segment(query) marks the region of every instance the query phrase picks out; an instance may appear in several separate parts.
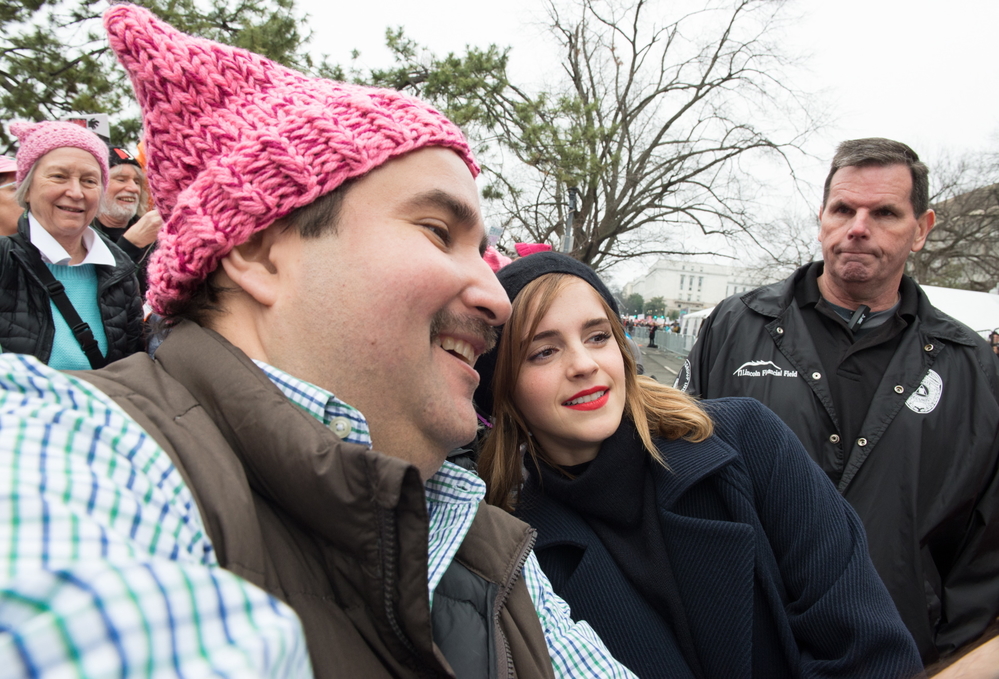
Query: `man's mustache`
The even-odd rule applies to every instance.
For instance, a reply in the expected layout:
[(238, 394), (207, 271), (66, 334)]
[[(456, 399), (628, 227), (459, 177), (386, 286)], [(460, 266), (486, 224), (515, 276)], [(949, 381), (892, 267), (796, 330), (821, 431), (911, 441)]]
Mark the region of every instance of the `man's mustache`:
[(436, 338), (442, 334), (454, 334), (460, 336), (473, 336), (479, 338), (483, 341), (484, 347), (481, 353), (487, 353), (495, 346), (497, 339), (497, 330), (481, 318), (470, 316), (460, 315), (445, 309), (443, 309), (436, 314), (432, 320), (430, 329), (432, 338)]

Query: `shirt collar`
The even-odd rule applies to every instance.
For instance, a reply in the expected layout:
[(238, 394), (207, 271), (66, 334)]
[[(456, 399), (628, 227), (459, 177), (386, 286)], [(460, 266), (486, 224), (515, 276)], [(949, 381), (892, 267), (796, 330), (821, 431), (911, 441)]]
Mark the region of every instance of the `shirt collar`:
[(343, 441), (371, 447), (370, 433), (365, 418), (361, 412), (337, 398), (330, 392), (295, 377), (266, 363), (253, 359), (255, 363), (290, 401), (307, 412), (328, 427)]
[[(71, 256), (65, 249), (38, 221), (29, 210), (28, 212), (30, 242), (39, 250), (44, 262), (56, 265), (70, 265)], [(83, 260), (74, 266), (89, 264), (112, 266), (116, 264), (114, 256), (110, 250), (94, 229), (88, 226), (83, 234), (83, 241), (88, 253)]]
[(802, 307), (816, 304), (821, 298), (821, 294), (817, 282), (817, 278), (823, 271), (825, 265), (821, 262), (814, 262), (807, 270), (804, 276), (799, 279), (796, 284), (796, 296), (798, 304)]
[(901, 298), (901, 306), (898, 313), (909, 320), (915, 319), (918, 311), (918, 295), (916, 283), (907, 275), (903, 275), (899, 290)]
[[(360, 411), (342, 401), (326, 390), (299, 379), (262, 361), (251, 359), (290, 401), (307, 412), (332, 430), (338, 437), (347, 442), (372, 447), (370, 433), (364, 416)], [(445, 460), (440, 470), (427, 480), (425, 486), (427, 501), (431, 508), (438, 506), (451, 506), (476, 507), (485, 496), (485, 484), (477, 475)]]
[(476, 474), (446, 460), (438, 471), (425, 482), (425, 488), (428, 502), (446, 504), (471, 504), (476, 505), (485, 498), (486, 487), (484, 483)]

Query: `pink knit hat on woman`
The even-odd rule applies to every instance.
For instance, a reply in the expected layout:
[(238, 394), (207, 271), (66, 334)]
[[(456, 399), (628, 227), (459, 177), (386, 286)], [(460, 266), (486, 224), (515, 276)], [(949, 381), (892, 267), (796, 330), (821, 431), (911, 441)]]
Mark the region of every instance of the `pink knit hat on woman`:
[(148, 300), (158, 313), (170, 316), (231, 250), (280, 218), (391, 159), (422, 147), (441, 146), (453, 149), (463, 158), (474, 178), (479, 171), (461, 131), (426, 103), (394, 91), (362, 87), (310, 78), (250, 52), (181, 33), (140, 7), (116, 4), (105, 13), (104, 20), (111, 45), (131, 79), (142, 110), (149, 183), (157, 207), (165, 219), (148, 272)]
[(16, 155), (17, 169), (17, 183), (23, 182), (30, 170), (41, 157), (54, 149), (66, 147), (78, 148), (93, 155), (101, 169), (102, 182), (105, 189), (108, 183), (108, 146), (93, 132), (75, 123), (55, 121), (31, 122), (20, 121), (9, 124), (10, 133), (19, 139), (19, 148)]

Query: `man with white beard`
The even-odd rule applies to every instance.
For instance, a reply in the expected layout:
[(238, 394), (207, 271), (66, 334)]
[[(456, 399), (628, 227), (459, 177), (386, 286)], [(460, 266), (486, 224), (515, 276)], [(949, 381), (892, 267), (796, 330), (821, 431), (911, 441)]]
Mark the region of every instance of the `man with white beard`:
[(146, 267), (160, 229), (163, 223), (159, 214), (155, 209), (147, 210), (148, 195), (145, 175), (138, 161), (124, 148), (112, 147), (109, 152), (110, 179), (93, 226), (114, 241), (136, 264), (141, 294), (146, 294)]

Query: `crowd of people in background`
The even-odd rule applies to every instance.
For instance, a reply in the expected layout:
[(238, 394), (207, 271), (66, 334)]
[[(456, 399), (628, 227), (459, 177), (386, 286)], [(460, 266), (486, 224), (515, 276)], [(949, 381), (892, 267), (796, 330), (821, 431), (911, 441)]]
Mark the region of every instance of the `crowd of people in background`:
[(16, 160), (16, 205), (22, 212), (16, 220), (16, 232), (0, 240), (0, 346), (5, 351), (31, 355), (57, 369), (94, 369), (143, 350), (143, 309), (133, 263), (129, 257), (93, 227), (110, 180), (108, 147), (92, 132), (70, 122), (14, 123), (9, 128), (20, 144)]
[(0, 157), (0, 232), (9, 239), (0, 242), (0, 288), (5, 292), (0, 304), (0, 345), (5, 351), (29, 354), (57, 369), (94, 369), (146, 348), (143, 300), (146, 288), (146, 271), (163, 220), (152, 205), (145, 173), (138, 159), (124, 148), (106, 145), (97, 135), (72, 122), (51, 121), (34, 124), (14, 122), (9, 128), (20, 144), (17, 158)]
[[(621, 315), (617, 301), (593, 269), (543, 244), (517, 244), (506, 254), (487, 244), (475, 181), (479, 168), (461, 130), (425, 102), (397, 92), (310, 78), (247, 51), (184, 34), (138, 6), (117, 3), (104, 14), (109, 43), (132, 81), (143, 117), (143, 142), (132, 153), (69, 121), (10, 122), (17, 156), (0, 158), (0, 675), (9, 676), (498, 677), (862, 677), (900, 679), (958, 671), (979, 679), (999, 677), (999, 336), (986, 341), (935, 308), (902, 270), (933, 227), (925, 166), (908, 146), (885, 138), (844, 141), (832, 162), (819, 212), (822, 257), (782, 282), (725, 299), (707, 319), (673, 386), (643, 375), (642, 349), (681, 329), (678, 319)], [(371, 319), (394, 319), (375, 334)]]

